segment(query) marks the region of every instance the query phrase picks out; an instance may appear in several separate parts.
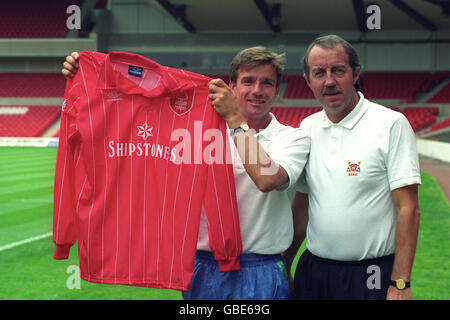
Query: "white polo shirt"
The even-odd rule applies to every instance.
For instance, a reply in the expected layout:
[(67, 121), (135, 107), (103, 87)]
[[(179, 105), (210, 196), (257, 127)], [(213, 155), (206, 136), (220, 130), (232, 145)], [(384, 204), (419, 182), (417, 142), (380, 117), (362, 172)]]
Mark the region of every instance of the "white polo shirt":
[[(284, 252), (291, 244), (293, 237), (293, 224), (291, 206), (291, 202), (288, 196), (288, 191), (297, 181), (306, 163), (310, 147), (310, 139), (302, 129), (294, 128), (280, 124), (271, 112), (272, 119), (267, 128), (255, 134), (260, 145), (270, 157), (274, 161), (285, 169), (289, 177), (289, 184), (284, 185), (282, 190), (275, 190), (268, 192), (261, 192), (246, 172), (232, 138), (230, 137), (231, 152), (233, 160), (233, 167), (235, 182), (243, 248), (243, 253), (272, 254), (278, 254)], [(199, 230), (198, 250), (210, 251), (206, 215), (202, 212)]]
[(311, 150), (309, 160), (305, 168), (305, 176), (307, 187), (300, 182), (297, 187), (298, 191), (309, 193), (309, 221), (307, 229), (307, 247), (313, 254), (323, 258), (345, 261), (353, 261), (384, 256), (394, 253), (397, 216), (391, 191), (409, 185), (421, 183), (420, 172), (414, 132), (404, 115), (364, 99), (363, 94), (359, 93), (360, 99), (353, 111), (337, 124), (331, 122), (324, 111), (311, 115), (302, 122), (301, 127), (311, 136)]

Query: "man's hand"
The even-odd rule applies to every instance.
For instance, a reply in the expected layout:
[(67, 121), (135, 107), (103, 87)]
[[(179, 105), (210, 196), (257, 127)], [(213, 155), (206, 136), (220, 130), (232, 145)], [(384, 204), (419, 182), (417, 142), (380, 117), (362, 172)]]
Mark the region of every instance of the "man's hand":
[(234, 95), (232, 91), (228, 85), (221, 79), (214, 79), (209, 82), (209, 97), (211, 101), (211, 104), (214, 108), (219, 114), (228, 124), (231, 129), (238, 126), (245, 120), (242, 115), (240, 111)]
[(64, 77), (73, 77), (78, 70), (79, 65), (78, 62), (79, 56), (78, 52), (74, 52), (69, 56), (67, 56), (65, 61), (63, 65), (62, 73)]
[(403, 290), (400, 290), (392, 286), (389, 286), (387, 293), (386, 300), (412, 300), (412, 293), (411, 288), (407, 288)]

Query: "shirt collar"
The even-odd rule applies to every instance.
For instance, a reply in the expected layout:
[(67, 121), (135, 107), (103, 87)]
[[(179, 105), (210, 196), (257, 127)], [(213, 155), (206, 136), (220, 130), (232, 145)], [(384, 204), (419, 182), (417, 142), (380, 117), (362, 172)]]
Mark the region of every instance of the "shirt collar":
[(346, 128), (351, 130), (363, 116), (367, 109), (367, 103), (365, 103), (365, 98), (361, 92), (356, 92), (359, 96), (359, 101), (352, 111), (343, 119), (338, 123), (334, 123), (330, 120), (326, 114), (325, 110), (322, 110), (322, 118), (321, 125), (322, 127), (339, 126)]
[[(97, 89), (101, 89), (105, 90), (110, 89), (116, 89), (120, 88), (120, 91), (126, 94), (138, 94), (150, 98), (158, 97), (168, 95), (174, 91), (178, 86), (175, 80), (167, 76), (168, 67), (164, 67), (153, 61), (137, 54), (121, 52), (111, 52), (106, 55), (104, 60), (100, 62), (99, 69), (99, 77), (96, 85)], [(161, 76), (161, 84), (155, 88), (149, 91), (141, 87), (120, 72), (113, 69), (113, 62), (121, 62), (125, 64), (144, 68), (144, 70), (151, 70)]]
[(269, 112), (270, 117), (271, 115), (271, 120), (267, 127), (266, 128), (261, 130), (254, 135), (257, 136), (262, 136), (269, 139), (273, 134), (277, 134), (279, 128), (284, 126), (276, 119), (276, 117), (272, 114), (274, 113)]

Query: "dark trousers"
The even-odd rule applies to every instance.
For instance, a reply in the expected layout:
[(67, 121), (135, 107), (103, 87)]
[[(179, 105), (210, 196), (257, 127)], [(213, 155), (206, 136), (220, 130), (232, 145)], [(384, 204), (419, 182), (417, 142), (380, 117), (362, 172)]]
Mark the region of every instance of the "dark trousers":
[(309, 250), (305, 250), (300, 259), (297, 266), (294, 279), (294, 299), (311, 300), (385, 300), (392, 271), (394, 259), (394, 255), (359, 261), (337, 261), (318, 257), (312, 254)]

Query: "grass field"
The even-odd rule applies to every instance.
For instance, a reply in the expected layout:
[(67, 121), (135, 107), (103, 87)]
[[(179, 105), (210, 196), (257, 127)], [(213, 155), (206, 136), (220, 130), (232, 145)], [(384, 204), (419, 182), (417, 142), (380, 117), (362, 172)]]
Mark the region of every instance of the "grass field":
[[(8, 147), (0, 147), (0, 299), (103, 299), (182, 299), (179, 291), (96, 284), (81, 280), (79, 288), (69, 289), (73, 276), (70, 267), (78, 264), (76, 245), (71, 251), (71, 257), (67, 260), (58, 261), (52, 259), (54, 246), (51, 238), (52, 220), (53, 184), (56, 148)], [(433, 177), (422, 173), (422, 185), (419, 190), (419, 199), (422, 213), (419, 240), (413, 272), (413, 294), (415, 299), (450, 299), (450, 205)], [(41, 239), (23, 243), (23, 240), (31, 239), (42, 235)], [(304, 249), (304, 244), (299, 252)]]

